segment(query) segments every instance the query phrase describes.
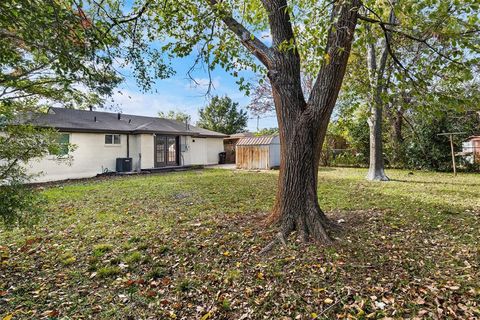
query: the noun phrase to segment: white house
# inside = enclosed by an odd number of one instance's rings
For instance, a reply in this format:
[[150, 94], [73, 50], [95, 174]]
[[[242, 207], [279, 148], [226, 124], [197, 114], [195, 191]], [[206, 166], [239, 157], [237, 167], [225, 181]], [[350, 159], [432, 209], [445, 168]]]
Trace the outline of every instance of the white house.
[[57, 108], [50, 108], [48, 113], [35, 116], [30, 122], [39, 127], [49, 127], [57, 129], [61, 134], [61, 142], [68, 143], [74, 145], [74, 150], [65, 149], [65, 160], [52, 155], [47, 157], [30, 161], [27, 165], [29, 173], [41, 173], [35, 181], [39, 182], [92, 177], [102, 173], [118, 171], [125, 171], [125, 168], [118, 170], [117, 161], [124, 164], [126, 158], [127, 168], [129, 163], [132, 171], [149, 170], [168, 167], [180, 167], [192, 165], [206, 165], [218, 163], [219, 153], [224, 151], [223, 140], [227, 135], [192, 126], [173, 120], [159, 118], [107, 112], [103, 112]]

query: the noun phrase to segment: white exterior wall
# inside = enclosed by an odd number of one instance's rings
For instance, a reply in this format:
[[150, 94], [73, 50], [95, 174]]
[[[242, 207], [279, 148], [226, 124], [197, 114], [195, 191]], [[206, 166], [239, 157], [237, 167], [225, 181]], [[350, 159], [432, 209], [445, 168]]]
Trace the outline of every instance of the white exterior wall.
[[279, 136], [276, 136], [272, 141], [270, 145], [269, 146], [269, 168], [278, 167], [280, 166], [280, 143]]
[[154, 168], [154, 134], [137, 134], [138, 151], [141, 155], [141, 169], [149, 169]]
[[[40, 182], [70, 179], [93, 177], [106, 170], [111, 171], [115, 171], [116, 167], [116, 158], [127, 157], [127, 151], [126, 134], [121, 134], [121, 145], [105, 145], [104, 133], [70, 133], [70, 143], [76, 146], [76, 149], [69, 154], [73, 157], [70, 161], [64, 160], [59, 160], [54, 156], [47, 156], [41, 159], [36, 159], [29, 162], [26, 166], [29, 173], [36, 174], [43, 173], [33, 181]], [[129, 144], [132, 145], [132, 138]]]
[[[70, 133], [70, 143], [77, 147], [70, 155], [71, 161], [59, 160], [54, 156], [49, 156], [31, 161], [26, 165], [28, 172], [34, 174], [43, 173], [33, 181], [42, 182], [93, 177], [103, 172], [116, 170], [116, 158], [122, 158], [127, 157], [127, 134], [121, 134], [121, 145], [105, 145], [105, 133]], [[180, 147], [180, 165], [206, 165], [218, 163], [218, 153], [224, 152], [223, 138], [202, 138], [187, 136], [182, 136], [179, 142], [187, 147]], [[129, 136], [129, 147], [132, 160], [132, 171], [154, 168], [154, 134], [138, 134]]]
[[181, 150], [186, 150], [182, 154], [181, 160], [183, 165], [206, 165], [217, 164], [219, 159], [218, 154], [224, 151], [223, 138], [202, 138], [196, 137], [186, 136], [181, 138], [181, 143], [186, 144], [186, 147], [181, 147]]
[[[188, 136], [180, 136], [180, 165], [203, 165], [218, 164], [218, 154], [224, 151], [223, 138], [203, 138]], [[154, 168], [154, 134], [140, 134], [136, 136], [137, 142], [137, 154], [141, 153], [141, 169], [149, 169]], [[133, 162], [134, 164], [133, 168], [135, 168], [135, 163], [137, 163], [134, 158]], [[134, 155], [132, 150], [131, 155]]]
[[[185, 165], [203, 165], [207, 164], [206, 138], [191, 137], [187, 137], [187, 148], [188, 150], [184, 153], [185, 157]], [[188, 158], [189, 162], [186, 162]]]
[[220, 152], [224, 152], [224, 147], [223, 140], [221, 137], [220, 139], [216, 138], [206, 138], [207, 148], [207, 163], [205, 164], [218, 164], [219, 158], [219, 154]]

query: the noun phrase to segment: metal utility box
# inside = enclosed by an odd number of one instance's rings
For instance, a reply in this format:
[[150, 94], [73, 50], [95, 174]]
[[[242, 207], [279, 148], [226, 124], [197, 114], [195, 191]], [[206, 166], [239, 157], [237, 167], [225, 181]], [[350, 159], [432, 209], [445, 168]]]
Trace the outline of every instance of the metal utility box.
[[119, 172], [130, 172], [132, 169], [132, 158], [117, 158], [116, 161], [116, 171]]

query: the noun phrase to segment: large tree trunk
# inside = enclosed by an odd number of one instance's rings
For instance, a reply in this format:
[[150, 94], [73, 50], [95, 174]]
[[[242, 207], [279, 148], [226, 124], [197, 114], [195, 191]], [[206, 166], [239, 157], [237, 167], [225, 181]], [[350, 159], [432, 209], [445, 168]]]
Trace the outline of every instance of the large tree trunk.
[[[321, 66], [307, 102], [302, 89], [301, 80], [300, 56], [298, 52], [286, 0], [261, 0], [267, 13], [272, 37], [272, 48], [267, 47], [262, 41], [252, 34], [227, 11], [222, 12], [222, 20], [232, 32], [238, 36], [242, 44], [266, 66], [271, 86], [279, 127], [281, 150], [281, 161], [277, 196], [271, 220], [280, 222], [281, 226], [277, 239], [283, 242], [290, 233], [296, 230], [303, 241], [311, 240], [327, 244], [330, 240], [326, 231], [329, 224], [328, 220], [319, 207], [317, 193], [317, 172], [322, 147], [329, 120], [337, 99], [344, 76], [350, 52], [357, 20], [357, 13], [361, 4], [360, 0], [340, 1], [332, 1], [331, 25], [329, 29], [325, 51], [325, 59]], [[208, 0], [214, 9], [219, 10], [220, 0]], [[268, 251], [272, 244], [265, 248], [263, 252]], [[285, 44], [292, 44], [290, 48], [285, 48]]]
[[[385, 181], [389, 180], [384, 171], [383, 145], [382, 136], [383, 108], [384, 103], [382, 96], [386, 91], [386, 83], [385, 74], [389, 53], [387, 39], [383, 38], [375, 41], [373, 40], [367, 42], [367, 65], [369, 74], [370, 92], [370, 114], [368, 121], [370, 136], [370, 155], [369, 170], [366, 178], [370, 180]], [[396, 20], [394, 11], [391, 7], [389, 18], [389, 23], [395, 23]], [[370, 25], [366, 25], [366, 33], [371, 33]], [[390, 37], [386, 33], [384, 37]], [[393, 5], [397, 1], [392, 1]], [[376, 46], [379, 46], [378, 51]], [[376, 58], [379, 52], [378, 59]]]
[[384, 171], [383, 143], [382, 138], [382, 132], [383, 110], [382, 106], [375, 106], [371, 112], [368, 122], [370, 134], [370, 155], [369, 170], [367, 176], [367, 180], [385, 181], [389, 180]]
[[315, 126], [307, 126], [299, 127], [292, 133], [287, 134], [286, 139], [284, 159], [285, 166], [281, 173], [282, 177], [279, 185], [280, 193], [285, 196], [279, 198], [279, 210], [281, 214], [281, 234], [286, 235], [295, 230], [303, 241], [314, 240], [326, 243], [330, 241], [325, 229], [329, 224], [328, 219], [319, 207], [317, 195], [317, 164], [316, 155], [318, 144], [316, 137]]
[[[279, 125], [281, 144], [281, 164], [279, 176], [276, 203], [271, 217], [272, 221], [278, 222], [280, 226], [279, 236], [282, 240], [293, 231], [297, 231], [301, 241], [314, 241], [327, 244], [331, 241], [326, 231], [333, 225], [322, 211], [319, 205], [317, 191], [319, 158], [333, 106], [325, 106], [329, 111], [322, 115], [320, 119], [315, 117], [314, 113], [305, 111], [299, 114], [297, 120], [286, 123], [281, 119], [285, 117], [279, 117]], [[281, 95], [274, 89], [274, 99], [277, 105], [283, 105], [296, 100], [285, 92]]]
[[[268, 75], [271, 83], [278, 121], [281, 144], [281, 161], [276, 202], [270, 220], [279, 222], [280, 226], [279, 237], [281, 241], [293, 231], [297, 231], [301, 241], [315, 241], [321, 243], [329, 243], [330, 239], [327, 230], [333, 225], [319, 207], [317, 191], [318, 169], [321, 152], [327, 128], [343, 79], [349, 55], [355, 27], [359, 2], [355, 0], [335, 6], [332, 16], [333, 26], [329, 33], [328, 38], [327, 52], [329, 59], [323, 63], [307, 103], [304, 99], [300, 81], [299, 58], [297, 54], [287, 55], [283, 53], [276, 56], [276, 65], [269, 71]], [[286, 34], [278, 34], [279, 30], [272, 28], [272, 37], [274, 41], [287, 40], [290, 36]], [[285, 18], [285, 11], [278, 8], [272, 8], [274, 12], [279, 12], [270, 16], [271, 20]]]

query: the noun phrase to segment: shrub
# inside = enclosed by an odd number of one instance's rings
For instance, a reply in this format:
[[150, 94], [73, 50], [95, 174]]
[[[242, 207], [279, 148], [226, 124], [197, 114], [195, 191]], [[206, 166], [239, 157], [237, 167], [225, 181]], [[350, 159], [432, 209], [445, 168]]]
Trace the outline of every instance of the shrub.
[[0, 186], [0, 218], [1, 222], [5, 227], [9, 227], [30, 225], [36, 222], [43, 211], [44, 204], [46, 203], [46, 200], [42, 194], [30, 187], [19, 183], [14, 183], [12, 184]]

